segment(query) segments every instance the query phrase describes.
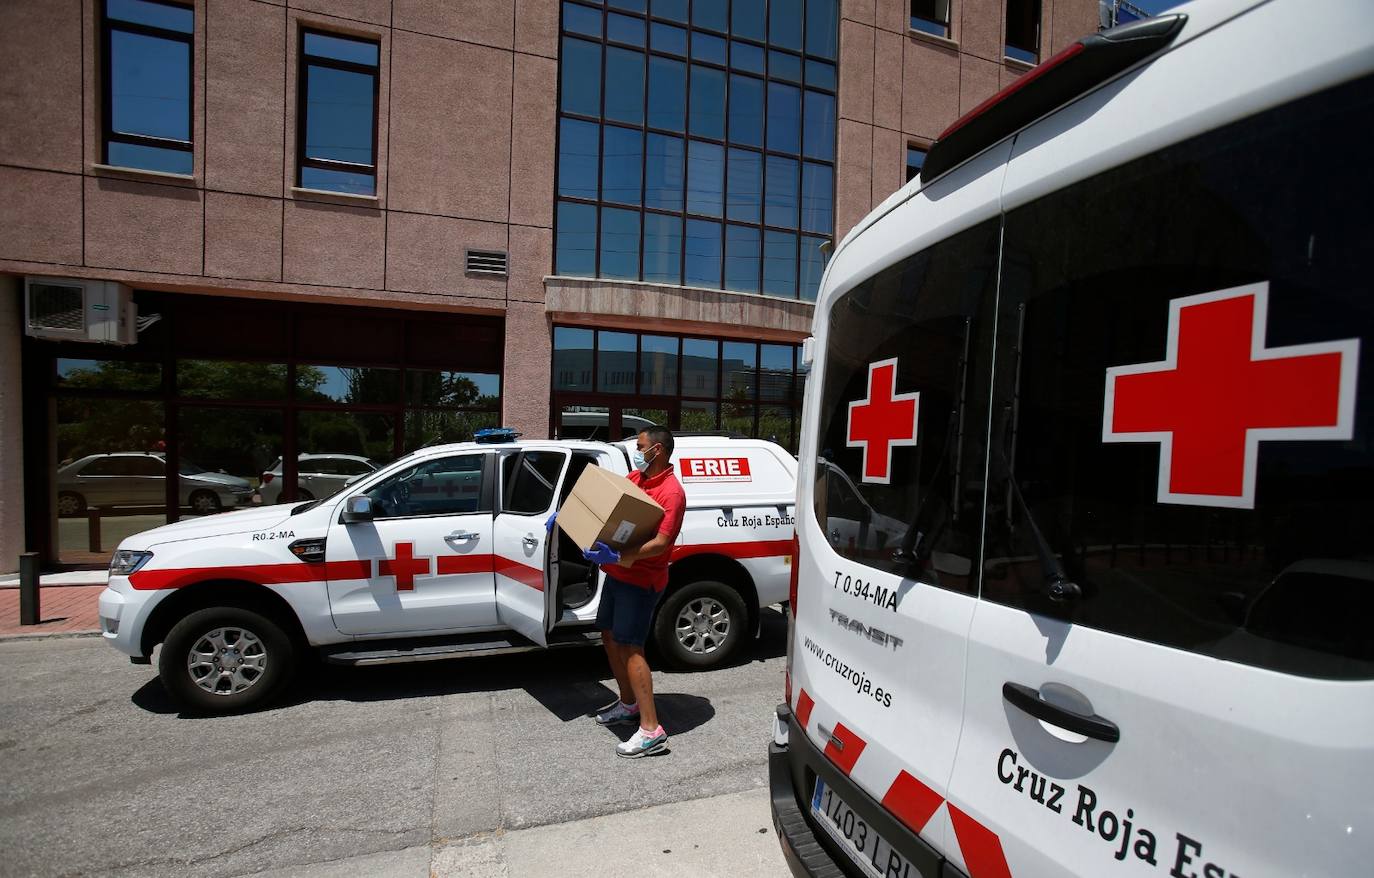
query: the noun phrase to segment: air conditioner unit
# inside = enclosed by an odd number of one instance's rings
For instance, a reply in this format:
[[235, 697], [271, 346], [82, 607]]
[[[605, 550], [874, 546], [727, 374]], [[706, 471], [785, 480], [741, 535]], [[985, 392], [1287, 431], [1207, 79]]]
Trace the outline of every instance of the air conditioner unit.
[[25, 282], [26, 334], [35, 338], [126, 345], [136, 343], [138, 316], [130, 288], [118, 282], [46, 277], [26, 277]]

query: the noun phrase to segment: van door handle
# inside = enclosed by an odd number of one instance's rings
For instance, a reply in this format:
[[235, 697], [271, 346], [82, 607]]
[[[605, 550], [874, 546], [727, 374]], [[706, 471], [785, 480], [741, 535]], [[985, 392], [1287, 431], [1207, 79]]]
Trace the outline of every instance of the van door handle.
[[532, 549], [538, 546], [539, 542], [538, 538], [532, 535], [526, 535], [522, 540], [523, 544], [527, 547]]
[[1066, 730], [1108, 743], [1117, 743], [1120, 738], [1119, 728], [1116, 724], [1096, 714], [1089, 715], [1076, 712], [1053, 704], [1042, 699], [1038, 691], [1027, 686], [1011, 682], [1005, 682], [1002, 689], [1003, 698], [1013, 706], [1037, 719]]
[[480, 534], [473, 532], [456, 530], [445, 537], [446, 540], [453, 541], [464, 541], [478, 539]]

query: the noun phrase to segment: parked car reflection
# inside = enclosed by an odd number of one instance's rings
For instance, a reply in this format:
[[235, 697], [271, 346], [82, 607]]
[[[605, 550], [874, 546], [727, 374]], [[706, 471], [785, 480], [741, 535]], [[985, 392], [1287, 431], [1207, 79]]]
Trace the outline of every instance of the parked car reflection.
[[[356, 478], [369, 474], [377, 469], [377, 464], [365, 457], [345, 454], [300, 454], [297, 460], [297, 500], [323, 499], [334, 494]], [[260, 503], [273, 504], [280, 502], [283, 485], [283, 461], [279, 458], [268, 470], [262, 473], [259, 489]]]
[[[164, 454], [148, 452], [118, 452], [88, 455], [60, 468], [57, 473], [58, 509], [59, 516], [73, 516], [82, 514], [91, 507], [161, 506], [166, 502], [165, 472], [166, 463]], [[199, 515], [211, 514], [251, 501], [252, 485], [245, 479], [219, 472], [212, 472], [184, 458], [179, 464], [179, 505]]]

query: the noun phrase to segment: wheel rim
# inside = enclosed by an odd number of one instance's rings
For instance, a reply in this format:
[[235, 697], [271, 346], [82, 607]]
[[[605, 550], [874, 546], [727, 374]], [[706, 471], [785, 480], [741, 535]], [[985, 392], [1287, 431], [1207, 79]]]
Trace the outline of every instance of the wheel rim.
[[192, 506], [194, 511], [200, 514], [210, 514], [216, 512], [218, 505], [215, 500], [211, 495], [203, 494], [197, 494], [192, 500]]
[[71, 495], [61, 495], [58, 500], [58, 510], [60, 515], [71, 515], [76, 514], [79, 509], [79, 505], [76, 498]]
[[680, 611], [676, 621], [675, 630], [680, 644], [687, 652], [699, 655], [711, 654], [722, 647], [730, 631], [731, 621], [729, 612], [723, 604], [710, 597], [700, 597], [687, 602]]
[[221, 627], [210, 630], [197, 639], [190, 649], [187, 659], [187, 669], [192, 679], [199, 688], [212, 695], [227, 696], [238, 694], [251, 688], [261, 680], [267, 667], [268, 653], [261, 639], [248, 629], [237, 627]]

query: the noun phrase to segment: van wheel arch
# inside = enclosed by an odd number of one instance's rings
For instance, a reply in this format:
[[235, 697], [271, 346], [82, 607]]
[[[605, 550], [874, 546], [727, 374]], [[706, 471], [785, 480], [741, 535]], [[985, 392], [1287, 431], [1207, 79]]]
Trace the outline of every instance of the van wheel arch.
[[309, 645], [303, 628], [295, 612], [285, 598], [265, 586], [255, 583], [233, 580], [210, 580], [183, 587], [166, 598], [155, 607], [143, 630], [140, 648], [144, 656], [151, 656], [155, 647], [163, 642], [172, 627], [189, 614], [212, 607], [235, 607], [256, 612], [279, 624], [301, 650], [309, 649]]
[[[757, 632], [759, 613], [756, 588], [747, 571], [733, 559], [722, 556], [702, 555], [675, 562], [670, 568], [670, 582], [659, 604], [650, 628], [656, 651], [669, 665], [682, 670], [698, 670], [714, 667], [722, 662], [730, 662], [745, 637], [751, 637]], [[716, 599], [727, 606], [737, 599], [744, 616], [736, 622], [738, 632], [731, 634], [725, 652], [709, 660], [699, 660], [682, 652], [671, 626], [673, 622], [662, 617], [666, 607], [674, 614], [682, 609], [673, 598], [698, 583], [703, 588], [705, 599], [710, 600], [713, 591]], [[689, 601], [694, 598], [682, 597]]]

